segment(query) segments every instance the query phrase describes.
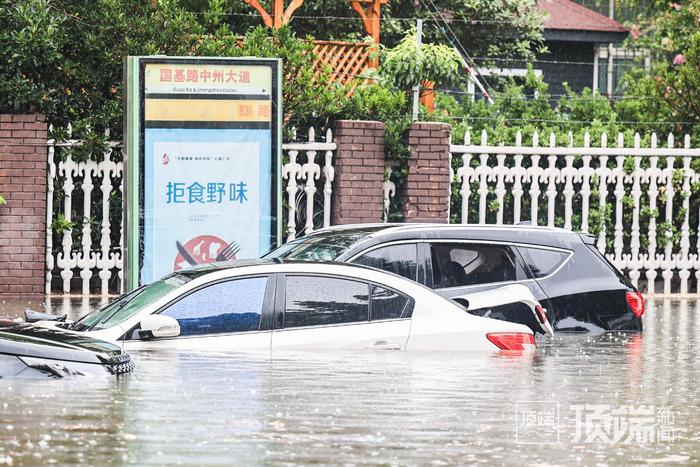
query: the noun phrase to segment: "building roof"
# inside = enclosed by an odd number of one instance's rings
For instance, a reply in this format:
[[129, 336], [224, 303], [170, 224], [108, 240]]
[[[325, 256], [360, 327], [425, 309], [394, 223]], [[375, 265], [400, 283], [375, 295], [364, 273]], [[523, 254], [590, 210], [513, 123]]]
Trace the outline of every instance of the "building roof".
[[598, 42], [620, 42], [626, 37], [629, 31], [621, 23], [587, 8], [571, 0], [538, 0], [537, 4], [539, 10], [547, 15], [544, 26], [546, 39]]

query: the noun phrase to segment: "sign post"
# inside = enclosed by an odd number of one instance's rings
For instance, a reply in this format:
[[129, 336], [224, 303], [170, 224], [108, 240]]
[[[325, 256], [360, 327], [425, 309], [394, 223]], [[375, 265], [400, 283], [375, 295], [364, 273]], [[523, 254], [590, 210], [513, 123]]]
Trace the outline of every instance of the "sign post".
[[281, 235], [280, 165], [281, 161], [281, 90], [280, 61], [276, 59], [253, 59], [162, 57], [128, 57], [126, 66], [127, 100], [126, 114], [125, 257], [126, 290], [131, 290], [179, 269], [219, 261], [258, 257], [280, 243]]

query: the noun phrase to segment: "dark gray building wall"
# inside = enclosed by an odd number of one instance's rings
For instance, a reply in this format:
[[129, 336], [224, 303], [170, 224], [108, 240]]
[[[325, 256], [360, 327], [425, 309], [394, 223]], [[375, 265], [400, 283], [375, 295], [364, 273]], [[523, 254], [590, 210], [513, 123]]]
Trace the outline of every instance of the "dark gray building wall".
[[593, 84], [595, 49], [595, 42], [546, 41], [549, 53], [538, 56], [534, 67], [542, 71], [544, 81], [549, 85], [549, 92], [554, 100], [558, 100], [558, 96], [565, 93], [564, 82], [568, 83], [569, 87], [577, 92], [581, 92], [585, 87], [592, 88]]

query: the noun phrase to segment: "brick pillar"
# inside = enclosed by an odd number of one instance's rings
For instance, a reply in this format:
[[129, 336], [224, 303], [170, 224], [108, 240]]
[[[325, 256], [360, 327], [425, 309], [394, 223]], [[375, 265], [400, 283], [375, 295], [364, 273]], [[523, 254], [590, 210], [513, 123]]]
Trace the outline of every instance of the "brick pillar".
[[449, 171], [449, 150], [451, 128], [449, 124], [417, 122], [412, 124], [406, 134], [410, 150], [409, 169], [402, 198], [403, 211], [406, 222], [433, 222], [448, 223], [450, 182]]
[[7, 201], [7, 205], [0, 205], [0, 294], [44, 294], [45, 275], [47, 160], [47, 127], [43, 115], [18, 115], [0, 114], [0, 193]]
[[344, 224], [378, 222], [382, 222], [383, 206], [384, 159], [384, 149], [385, 127], [383, 123], [374, 121], [360, 121], [342, 120], [334, 123], [333, 134], [337, 149], [334, 161], [335, 172], [332, 217], [332, 224]]

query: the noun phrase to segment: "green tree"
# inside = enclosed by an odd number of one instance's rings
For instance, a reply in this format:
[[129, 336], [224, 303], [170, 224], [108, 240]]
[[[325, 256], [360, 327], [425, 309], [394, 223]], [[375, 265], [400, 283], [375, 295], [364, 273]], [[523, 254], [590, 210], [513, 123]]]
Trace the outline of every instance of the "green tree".
[[[532, 58], [534, 50], [541, 46], [543, 19], [537, 9], [535, 0], [393, 0], [382, 6], [381, 43], [391, 48], [403, 39], [408, 28], [415, 25], [415, 18], [425, 19], [424, 34], [427, 42], [449, 44], [448, 39], [459, 41], [473, 56]], [[323, 39], [361, 39], [365, 34], [359, 16], [352, 10], [347, 0], [307, 0], [298, 12], [292, 23], [296, 31]], [[435, 13], [433, 5], [437, 6], [440, 15]], [[442, 22], [443, 17], [448, 25]]]
[[650, 76], [645, 76], [637, 72], [628, 76], [625, 82], [627, 87], [626, 94], [632, 96], [642, 96], [641, 100], [628, 99], [618, 104], [618, 110], [625, 120], [656, 122], [675, 122], [671, 124], [662, 124], [650, 125], [657, 131], [672, 131], [677, 134], [687, 133], [700, 136], [700, 0], [690, 0], [680, 3], [665, 3], [657, 7], [657, 13], [649, 19], [641, 21], [634, 29], [636, 39], [631, 40], [632, 45], [649, 49], [653, 54], [655, 65]]

